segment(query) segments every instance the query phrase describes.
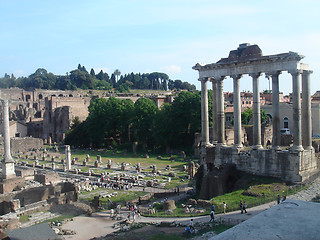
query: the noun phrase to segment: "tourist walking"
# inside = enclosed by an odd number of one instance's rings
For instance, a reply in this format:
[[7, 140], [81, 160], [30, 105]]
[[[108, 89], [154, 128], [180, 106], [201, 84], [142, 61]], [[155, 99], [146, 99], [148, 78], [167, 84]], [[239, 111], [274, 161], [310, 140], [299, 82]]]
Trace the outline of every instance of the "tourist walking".
[[239, 208], [241, 212], [242, 215], [243, 213], [243, 206], [242, 201], [240, 201], [239, 206]]
[[193, 232], [194, 232], [195, 228], [194, 227], [194, 223], [192, 218], [189, 223], [190, 231]]
[[245, 201], [243, 201], [243, 202], [243, 212], [247, 213], [247, 209], [246, 211], [247, 205]]
[[277, 195], [277, 204], [280, 204], [280, 195]]
[[214, 222], [214, 211], [212, 210], [210, 214], [211, 219], [210, 220], [209, 222]]
[[226, 214], [226, 209], [227, 205], [224, 201], [223, 203], [223, 213]]

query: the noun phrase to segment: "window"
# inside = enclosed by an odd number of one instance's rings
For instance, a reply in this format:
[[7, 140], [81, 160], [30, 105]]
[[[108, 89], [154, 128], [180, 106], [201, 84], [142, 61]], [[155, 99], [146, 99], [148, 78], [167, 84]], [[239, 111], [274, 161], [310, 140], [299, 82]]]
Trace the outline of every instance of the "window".
[[15, 132], [15, 137], [21, 137], [21, 135], [18, 131], [16, 134]]

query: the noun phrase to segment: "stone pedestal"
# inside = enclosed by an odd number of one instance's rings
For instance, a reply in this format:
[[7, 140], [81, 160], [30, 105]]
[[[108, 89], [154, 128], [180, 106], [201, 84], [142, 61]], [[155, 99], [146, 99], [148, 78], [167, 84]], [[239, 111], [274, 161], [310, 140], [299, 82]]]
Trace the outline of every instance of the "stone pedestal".
[[97, 159], [94, 164], [94, 165], [97, 169], [100, 165], [100, 163]]
[[121, 171], [126, 171], [127, 170], [126, 163], [122, 163], [121, 166]]

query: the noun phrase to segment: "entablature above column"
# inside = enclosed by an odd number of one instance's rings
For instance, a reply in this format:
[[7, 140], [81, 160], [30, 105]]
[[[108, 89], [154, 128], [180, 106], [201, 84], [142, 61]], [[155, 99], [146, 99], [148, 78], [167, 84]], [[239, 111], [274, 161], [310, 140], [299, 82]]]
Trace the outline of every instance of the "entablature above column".
[[197, 71], [198, 69], [200, 78], [203, 77], [208, 77], [219, 78], [222, 76], [240, 75], [247, 74], [265, 73], [281, 71], [285, 71], [290, 72], [298, 70], [309, 70], [308, 65], [300, 62], [303, 56], [292, 52], [287, 53], [268, 56], [263, 56], [259, 58], [251, 59], [244, 61], [239, 61], [224, 63], [219, 63], [219, 62], [211, 64], [202, 65], [198, 63], [192, 68]]

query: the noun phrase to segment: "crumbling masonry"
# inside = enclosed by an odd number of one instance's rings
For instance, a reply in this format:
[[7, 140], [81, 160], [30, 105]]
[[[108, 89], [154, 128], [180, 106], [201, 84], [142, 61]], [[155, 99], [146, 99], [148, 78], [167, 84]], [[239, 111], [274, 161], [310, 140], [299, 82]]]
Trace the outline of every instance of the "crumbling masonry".
[[[226, 164], [233, 164], [240, 170], [259, 175], [275, 176], [290, 182], [299, 182], [304, 181], [314, 174], [318, 169], [315, 153], [312, 144], [310, 77], [311, 71], [306, 64], [302, 63], [303, 56], [293, 52], [264, 56], [258, 45], [240, 44], [237, 50], [230, 51], [228, 58], [223, 58], [215, 63], [203, 65], [197, 63], [192, 69], [199, 71], [199, 81], [201, 81], [201, 110], [202, 128], [201, 159], [205, 175], [214, 168], [218, 168]], [[293, 147], [288, 150], [282, 150], [280, 146], [279, 92], [279, 76], [283, 70], [291, 74], [292, 78], [293, 106]], [[253, 144], [250, 151], [243, 151], [241, 139], [241, 123], [240, 78], [246, 74], [252, 77], [253, 91]], [[272, 91], [273, 107], [272, 123], [273, 133], [271, 149], [263, 149], [261, 142], [259, 76], [263, 73], [272, 78]], [[223, 81], [228, 76], [233, 77], [234, 97], [234, 146], [225, 145], [225, 123]], [[213, 97], [213, 141], [209, 143], [208, 100], [207, 82], [212, 81]], [[300, 80], [302, 76], [302, 108], [300, 96]]]

